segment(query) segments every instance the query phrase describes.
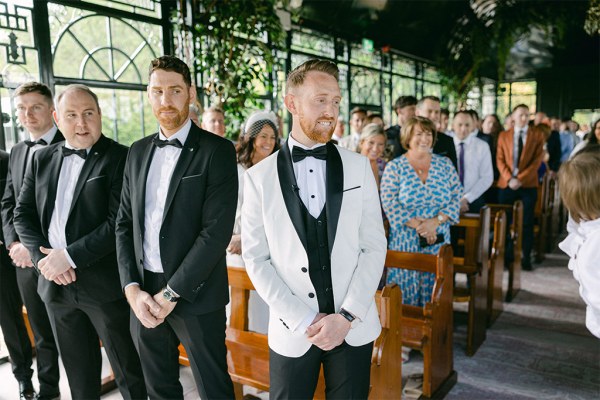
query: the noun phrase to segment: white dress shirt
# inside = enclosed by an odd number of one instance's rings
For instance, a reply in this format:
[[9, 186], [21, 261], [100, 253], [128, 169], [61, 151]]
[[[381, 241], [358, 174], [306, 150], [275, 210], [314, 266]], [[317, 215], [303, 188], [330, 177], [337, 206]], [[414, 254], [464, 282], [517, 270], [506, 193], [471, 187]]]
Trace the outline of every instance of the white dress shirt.
[[[57, 131], [57, 127], [53, 125], [52, 128], [43, 135], [38, 139], [35, 139], [30, 133], [30, 139], [31, 141], [35, 141], [41, 139], [43, 139], [47, 144], [47, 145], [51, 143], [53, 141]], [[34, 153], [38, 150], [44, 147], [44, 145], [38, 144], [33, 145], [35, 146], [30, 147], [27, 156], [28, 161], [27, 164], [28, 165]]]
[[516, 126], [514, 127], [513, 142], [513, 176], [516, 177], [519, 171], [518, 166], [519, 161], [518, 158], [518, 147], [519, 135], [522, 135], [523, 149], [525, 148], [526, 138], [527, 138], [528, 126], [526, 125], [525, 127], [517, 128]]
[[493, 170], [490, 150], [488, 144], [484, 141], [476, 137], [476, 132], [473, 132], [462, 141], [455, 135], [453, 138], [458, 161], [460, 156], [460, 143], [464, 142], [464, 192], [463, 196], [470, 204], [478, 198], [493, 184]]
[[[326, 201], [326, 161], [311, 157], [307, 157], [300, 162], [293, 162], [293, 168], [299, 190], [299, 194], [302, 201], [309, 212], [314, 218], [318, 218]], [[310, 148], [296, 141], [290, 133], [288, 143], [291, 153], [294, 146], [307, 150], [311, 150], [326, 145], [319, 143]]]
[[[162, 148], [156, 146], [149, 169], [146, 183], [145, 196], [144, 232], [143, 245], [143, 265], [146, 270], [157, 273], [164, 273], [160, 252], [160, 234], [167, 194], [171, 181], [172, 174], [179, 159], [182, 149], [172, 146], [166, 146]], [[159, 131], [158, 137], [162, 140], [173, 140], [177, 139], [184, 145], [189, 133], [191, 126], [191, 120], [189, 120], [173, 135], [168, 138]]]
[[[57, 190], [54, 207], [48, 231], [48, 237], [51, 248], [56, 249], [65, 249], [64, 251], [67, 259], [73, 268], [77, 267], [72, 259], [66, 250], [67, 244], [66, 235], [65, 231], [73, 198], [75, 187], [79, 178], [85, 160], [75, 154], [64, 158], [62, 163], [57, 186]], [[69, 144], [65, 144], [65, 147], [73, 149]], [[89, 155], [89, 149], [87, 151]]]
[[[326, 203], [326, 160], [322, 160], [312, 157], [307, 157], [301, 161], [292, 163], [300, 197], [304, 205], [312, 216], [317, 219]], [[308, 147], [300, 143], [293, 138], [291, 133], [288, 139], [289, 150], [293, 153], [293, 147], [296, 146], [306, 150], [311, 150], [326, 145], [319, 143], [312, 147]], [[316, 312], [310, 312], [299, 326], [299, 331], [304, 332], [311, 324], [317, 314]]]
[[600, 219], [589, 221], [583, 221], [577, 224], [570, 217], [567, 225], [568, 237], [558, 245], [570, 258], [568, 267], [573, 273], [574, 277], [580, 285], [579, 290], [580, 295], [586, 304], [586, 326], [593, 335], [600, 338], [600, 270], [598, 267], [598, 257], [597, 249], [600, 248]]

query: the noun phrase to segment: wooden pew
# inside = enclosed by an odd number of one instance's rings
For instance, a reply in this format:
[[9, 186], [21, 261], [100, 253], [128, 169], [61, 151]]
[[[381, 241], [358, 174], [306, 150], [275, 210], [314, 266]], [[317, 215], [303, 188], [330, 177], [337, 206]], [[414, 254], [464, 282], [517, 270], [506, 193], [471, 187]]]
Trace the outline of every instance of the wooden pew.
[[540, 262], [544, 260], [546, 252], [550, 252], [554, 245], [555, 237], [553, 234], [553, 220], [557, 218], [558, 209], [557, 188], [557, 179], [555, 175], [545, 174], [541, 185], [538, 189], [538, 200], [536, 205], [535, 216], [536, 222], [534, 226], [534, 246], [536, 253], [535, 258], [536, 262]]
[[487, 326], [491, 326], [503, 311], [503, 275], [505, 256], [505, 247], [506, 235], [507, 217], [505, 211], [500, 210], [495, 213], [493, 237], [489, 260], [488, 283], [487, 314], [488, 315]]
[[404, 304], [402, 308], [402, 317], [401, 328], [403, 345], [420, 350], [423, 354], [424, 363], [423, 382], [423, 398], [442, 398], [453, 386], [457, 380], [457, 374], [453, 368], [453, 313], [452, 309], [453, 275], [452, 249], [450, 245], [445, 245], [440, 248], [437, 256], [415, 253], [410, 253], [388, 250], [385, 264], [387, 269], [394, 268], [399, 268], [432, 273], [436, 275], [431, 301], [422, 307], [418, 307]]
[[462, 256], [453, 256], [454, 272], [466, 274], [467, 280], [467, 287], [454, 287], [454, 302], [468, 302], [468, 319], [466, 352], [467, 356], [473, 356], [484, 341], [486, 337], [487, 310], [488, 265], [490, 221], [490, 208], [484, 205], [479, 214], [463, 214], [456, 226], [459, 231], [464, 230], [464, 240], [459, 240], [457, 244], [458, 249], [454, 250]]
[[[266, 335], [248, 331], [248, 306], [249, 294], [254, 287], [244, 268], [228, 267], [228, 274], [231, 291], [231, 315], [226, 340], [228, 350], [227, 359], [229, 369], [234, 385], [236, 399], [243, 398], [243, 385], [248, 385], [263, 391], [269, 391], [269, 349]], [[371, 373], [371, 388], [369, 397], [376, 399], [389, 398], [401, 398], [401, 359], [402, 343], [400, 342], [401, 332], [400, 326], [402, 309], [400, 288], [396, 285], [387, 285], [383, 290], [377, 293], [375, 297], [382, 325], [382, 332], [374, 344], [372, 356]], [[315, 394], [316, 399], [326, 398], [322, 370]], [[180, 344], [180, 364], [190, 365], [184, 348]]]
[[505, 300], [507, 302], [511, 302], [520, 290], [521, 286], [521, 273], [522, 243], [523, 219], [523, 204], [521, 200], [517, 200], [512, 206], [499, 204], [486, 204], [494, 214], [502, 210], [507, 213], [507, 217], [510, 222], [508, 240], [512, 241], [512, 260], [508, 265], [508, 285]]

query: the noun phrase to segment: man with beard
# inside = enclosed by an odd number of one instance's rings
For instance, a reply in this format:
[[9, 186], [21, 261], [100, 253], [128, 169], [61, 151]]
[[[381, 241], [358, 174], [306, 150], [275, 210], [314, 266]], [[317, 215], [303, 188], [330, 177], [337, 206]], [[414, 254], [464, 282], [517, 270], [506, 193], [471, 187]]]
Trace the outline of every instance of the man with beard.
[[329, 61], [309, 60], [292, 71], [288, 77], [284, 102], [293, 119], [291, 134], [281, 150], [247, 171], [245, 179], [242, 218], [243, 257], [250, 277], [257, 291], [270, 307], [269, 341], [270, 353], [270, 399], [313, 398], [320, 370], [323, 364], [327, 398], [368, 398], [372, 345], [381, 330], [374, 298], [387, 252], [377, 188], [369, 161], [358, 154], [334, 145], [330, 141], [339, 112], [340, 94], [337, 66]]
[[225, 339], [226, 320], [225, 307], [229, 300], [227, 272], [225, 259], [233, 228], [237, 202], [238, 184], [235, 150], [231, 142], [196, 126], [189, 118], [189, 104], [196, 96], [189, 69], [184, 62], [174, 56], [163, 56], [151, 61], [149, 70], [148, 99], [160, 126], [159, 132], [136, 142], [132, 145], [125, 168], [121, 204], [116, 223], [117, 249], [122, 286], [134, 314], [131, 319], [131, 331], [141, 359], [149, 397], [153, 399], [183, 399], [183, 390], [179, 380], [178, 343], [182, 342], [188, 355], [200, 398], [205, 399], [234, 398], [233, 385], [227, 370]]

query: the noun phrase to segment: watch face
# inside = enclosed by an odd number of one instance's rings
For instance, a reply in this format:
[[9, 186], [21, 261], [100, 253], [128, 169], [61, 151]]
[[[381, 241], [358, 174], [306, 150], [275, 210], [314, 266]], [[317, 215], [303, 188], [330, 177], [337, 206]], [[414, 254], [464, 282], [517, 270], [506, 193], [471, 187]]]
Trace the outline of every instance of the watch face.
[[164, 290], [163, 293], [163, 297], [167, 300], [172, 302], [173, 300], [174, 302], [174, 298], [170, 292], [166, 290]]

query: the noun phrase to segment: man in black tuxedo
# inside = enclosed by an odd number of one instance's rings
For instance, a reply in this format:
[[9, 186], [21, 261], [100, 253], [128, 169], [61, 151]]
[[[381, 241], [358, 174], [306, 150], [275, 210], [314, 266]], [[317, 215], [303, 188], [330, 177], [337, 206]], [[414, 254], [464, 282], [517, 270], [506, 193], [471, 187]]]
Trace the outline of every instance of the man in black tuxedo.
[[14, 213], [14, 226], [20, 239], [30, 253], [34, 264], [41, 274], [38, 283], [38, 291], [47, 308], [74, 399], [100, 399], [102, 357], [99, 343], [101, 339], [111, 364], [121, 395], [127, 399], [147, 398], [140, 363], [128, 330], [129, 314], [127, 304], [120, 287], [115, 247], [114, 222], [118, 208], [127, 148], [102, 135], [101, 113], [96, 95], [85, 85], [70, 85], [57, 97], [55, 119], [66, 140], [37, 151], [28, 167]]
[[[4, 247], [0, 248], [1, 266], [0, 323], [9, 352], [15, 376], [19, 382], [20, 399], [32, 399], [36, 397], [31, 380], [32, 374], [32, 353], [31, 346], [23, 320], [22, 305], [25, 304], [29, 321], [34, 335], [37, 360], [37, 372], [40, 390], [39, 399], [52, 399], [60, 396], [59, 379], [58, 351], [46, 308], [37, 291], [38, 273], [33, 266], [29, 252], [22, 244], [13, 226], [13, 213], [22, 184], [26, 168], [35, 152], [47, 145], [64, 140], [63, 136], [54, 124], [52, 117], [54, 108], [51, 90], [46, 85], [36, 82], [29, 82], [21, 85], [14, 91], [14, 100], [17, 116], [21, 124], [29, 132], [29, 139], [18, 143], [11, 149], [10, 158], [2, 159], [2, 201], [3, 241], [9, 251], [10, 258], [7, 257]], [[4, 166], [4, 160], [8, 167], [8, 173]]]
[[189, 120], [189, 104], [195, 99], [196, 93], [187, 64], [175, 57], [163, 56], [152, 61], [149, 71], [148, 99], [160, 126], [159, 132], [132, 144], [125, 169], [121, 202], [116, 224], [117, 249], [121, 282], [132, 310], [131, 331], [141, 359], [149, 395], [153, 399], [183, 399], [183, 390], [179, 381], [178, 344], [182, 343], [188, 355], [200, 397], [206, 399], [234, 397], [233, 386], [227, 371], [225, 338], [226, 320], [225, 307], [229, 300], [227, 274], [225, 258], [233, 227], [237, 202], [238, 182], [234, 147], [230, 141], [199, 128]]
[[386, 130], [387, 140], [387, 145], [392, 154], [392, 158], [396, 158], [405, 152], [405, 150], [401, 145], [401, 126], [405, 124], [409, 119], [415, 116], [417, 100], [414, 96], [401, 96], [395, 101], [394, 110], [396, 112], [398, 119], [398, 123], [390, 127]]
[[[440, 117], [441, 107], [439, 98], [435, 96], [425, 96], [418, 101], [416, 107], [416, 115], [430, 119], [437, 127]], [[436, 154], [443, 155], [450, 159], [457, 170], [458, 170], [457, 163], [457, 157], [453, 139], [449, 136], [442, 132], [438, 132], [435, 144], [432, 151]]]

